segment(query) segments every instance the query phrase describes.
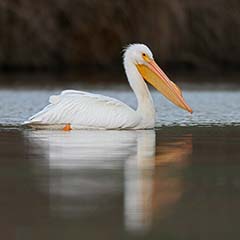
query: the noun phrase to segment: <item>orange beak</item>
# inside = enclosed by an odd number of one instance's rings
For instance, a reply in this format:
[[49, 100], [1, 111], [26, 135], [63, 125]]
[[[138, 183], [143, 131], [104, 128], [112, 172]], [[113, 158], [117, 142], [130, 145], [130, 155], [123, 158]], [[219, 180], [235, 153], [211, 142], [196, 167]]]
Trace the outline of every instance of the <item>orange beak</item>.
[[185, 101], [182, 95], [182, 91], [177, 87], [175, 83], [172, 82], [156, 63], [154, 60], [150, 59], [147, 61], [147, 65], [143, 64], [138, 64], [136, 65], [138, 70], [144, 79], [148, 82], [166, 97], [166, 98], [179, 107], [191, 113], [193, 112], [192, 110]]

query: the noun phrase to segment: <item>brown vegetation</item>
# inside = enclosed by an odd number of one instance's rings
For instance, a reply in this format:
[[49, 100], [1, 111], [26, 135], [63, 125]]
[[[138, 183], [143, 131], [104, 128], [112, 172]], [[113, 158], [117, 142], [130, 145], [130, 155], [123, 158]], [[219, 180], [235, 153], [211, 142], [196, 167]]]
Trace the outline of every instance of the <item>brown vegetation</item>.
[[163, 64], [186, 64], [197, 67], [224, 66], [239, 66], [240, 50], [239, 46], [240, 38], [240, 2], [236, 0], [212, 0], [208, 1], [190, 0], [124, 0], [120, 1], [106, 0], [43, 0], [39, 1], [25, 0], [0, 0], [0, 65], [11, 67], [47, 67], [66, 66], [107, 65], [119, 62], [122, 47], [129, 43], [136, 42], [142, 42], [148, 44], [154, 52], [156, 57]]

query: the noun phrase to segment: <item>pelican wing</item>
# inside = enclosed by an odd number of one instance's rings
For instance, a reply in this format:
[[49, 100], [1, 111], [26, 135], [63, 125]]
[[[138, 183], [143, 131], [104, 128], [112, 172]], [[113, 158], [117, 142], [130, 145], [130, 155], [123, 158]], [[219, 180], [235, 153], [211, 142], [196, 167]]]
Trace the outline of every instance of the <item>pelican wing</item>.
[[60, 125], [70, 123], [73, 128], [106, 128], [110, 129], [121, 128], [133, 128], [138, 125], [141, 120], [140, 116], [135, 111], [125, 104], [115, 99], [96, 94], [72, 90], [65, 90], [59, 95], [51, 96], [49, 99], [50, 104], [43, 109], [43, 110], [28, 119], [30, 120], [25, 123], [31, 125]]

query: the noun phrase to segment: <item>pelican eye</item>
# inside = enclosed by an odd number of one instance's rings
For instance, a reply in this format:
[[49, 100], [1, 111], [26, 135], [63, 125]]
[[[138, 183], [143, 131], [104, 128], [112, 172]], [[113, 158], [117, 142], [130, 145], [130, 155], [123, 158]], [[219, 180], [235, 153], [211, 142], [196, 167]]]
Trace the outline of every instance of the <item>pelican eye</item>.
[[150, 60], [149, 56], [145, 53], [142, 53], [142, 57], [144, 61], [149, 62]]

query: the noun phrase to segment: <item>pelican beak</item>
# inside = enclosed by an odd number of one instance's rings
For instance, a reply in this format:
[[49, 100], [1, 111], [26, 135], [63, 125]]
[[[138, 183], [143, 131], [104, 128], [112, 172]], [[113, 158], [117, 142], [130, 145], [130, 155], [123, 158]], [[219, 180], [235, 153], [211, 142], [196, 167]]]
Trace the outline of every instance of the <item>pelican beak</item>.
[[138, 64], [136, 65], [138, 70], [144, 79], [148, 82], [166, 97], [166, 98], [179, 107], [191, 113], [193, 112], [192, 110], [187, 104], [184, 99], [182, 95], [182, 91], [173, 83], [161, 69], [154, 60], [150, 59], [148, 59], [147, 64]]

